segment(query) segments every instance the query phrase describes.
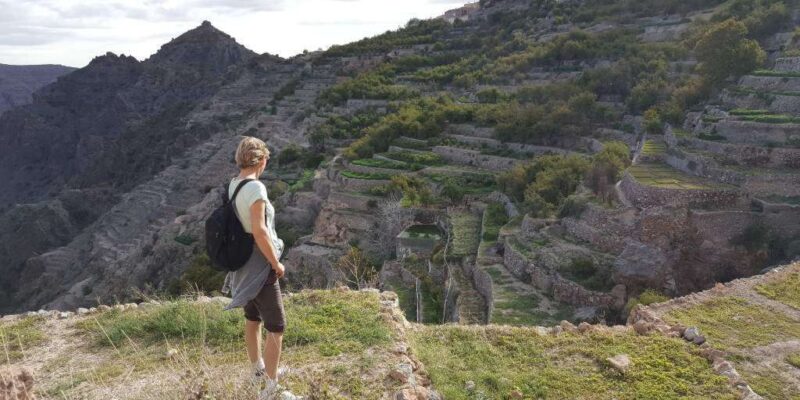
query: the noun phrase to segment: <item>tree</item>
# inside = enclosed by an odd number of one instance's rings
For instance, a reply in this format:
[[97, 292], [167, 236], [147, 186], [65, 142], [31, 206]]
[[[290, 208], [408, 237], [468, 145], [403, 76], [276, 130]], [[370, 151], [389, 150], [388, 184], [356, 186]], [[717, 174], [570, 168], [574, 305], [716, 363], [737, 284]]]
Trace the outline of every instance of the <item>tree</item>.
[[648, 134], [663, 134], [662, 121], [660, 116], [658, 110], [654, 108], [649, 108], [644, 114], [644, 121], [645, 129]]
[[361, 250], [355, 246], [351, 246], [347, 254], [341, 257], [335, 265], [336, 269], [341, 273], [349, 286], [359, 289], [370, 288], [376, 287], [378, 282], [378, 276], [376, 268], [368, 261]]
[[608, 200], [610, 193], [610, 187], [619, 180], [622, 171], [626, 169], [631, 164], [630, 155], [630, 150], [625, 143], [617, 141], [612, 141], [604, 144], [604, 148], [594, 156], [591, 167], [586, 177], [587, 185], [596, 194], [604, 200]]
[[700, 64], [699, 69], [712, 84], [719, 84], [731, 76], [738, 77], [751, 71], [764, 63], [766, 55], [757, 42], [746, 38], [748, 31], [744, 23], [733, 19], [729, 19], [712, 26], [702, 34], [695, 47], [696, 56]]

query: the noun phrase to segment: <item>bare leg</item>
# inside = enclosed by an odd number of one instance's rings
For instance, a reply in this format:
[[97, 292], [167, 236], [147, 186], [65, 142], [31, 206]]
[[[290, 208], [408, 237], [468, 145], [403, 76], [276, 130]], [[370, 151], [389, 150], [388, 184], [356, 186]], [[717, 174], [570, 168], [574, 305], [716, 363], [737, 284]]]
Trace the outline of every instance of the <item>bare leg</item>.
[[260, 341], [261, 337], [260, 333], [261, 327], [261, 322], [250, 321], [247, 319], [245, 327], [245, 340], [248, 357], [251, 363], [251, 364], [257, 362], [259, 356], [261, 344]]
[[266, 368], [266, 373], [269, 378], [273, 380], [277, 380], [277, 371], [280, 358], [283, 334], [279, 333], [267, 332], [264, 349], [264, 357]]

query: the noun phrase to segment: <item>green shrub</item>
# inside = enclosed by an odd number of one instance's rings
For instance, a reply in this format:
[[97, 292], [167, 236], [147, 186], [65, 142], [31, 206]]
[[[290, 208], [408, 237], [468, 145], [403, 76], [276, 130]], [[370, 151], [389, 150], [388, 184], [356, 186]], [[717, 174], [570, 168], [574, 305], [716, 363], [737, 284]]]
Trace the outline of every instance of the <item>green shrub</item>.
[[669, 298], [661, 293], [653, 289], [647, 289], [638, 296], [629, 298], [629, 299], [625, 306], [623, 315], [628, 315], [635, 306], [639, 304], [644, 305], [648, 305], [656, 303], [660, 303], [669, 300]]
[[190, 235], [186, 234], [180, 234], [182, 235], [178, 235], [173, 239], [177, 242], [183, 245], [189, 246], [193, 244], [193, 243], [197, 240]]
[[567, 197], [559, 209], [558, 216], [560, 218], [572, 217], [576, 218], [580, 216], [586, 208], [588, 201], [584, 196], [574, 195], [574, 194]]
[[177, 285], [170, 288], [171, 294], [191, 294], [199, 291], [207, 294], [218, 293], [221, 289], [223, 285], [226, 274], [212, 268], [210, 258], [204, 253], [194, 257], [194, 258], [185, 271], [183, 272], [178, 280]]

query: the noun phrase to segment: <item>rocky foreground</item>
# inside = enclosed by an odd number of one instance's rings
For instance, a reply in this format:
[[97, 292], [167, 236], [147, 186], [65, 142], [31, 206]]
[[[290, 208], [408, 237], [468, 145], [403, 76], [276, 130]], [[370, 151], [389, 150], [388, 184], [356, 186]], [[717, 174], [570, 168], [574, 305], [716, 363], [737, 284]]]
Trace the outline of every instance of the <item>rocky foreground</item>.
[[[407, 322], [392, 292], [336, 290], [308, 290], [284, 295], [290, 326], [284, 340], [283, 363], [289, 370], [281, 379], [291, 391], [306, 398], [434, 399], [441, 398], [624, 398], [763, 398], [790, 398], [800, 393], [796, 362], [800, 351], [800, 286], [791, 284], [800, 277], [800, 264], [792, 264], [754, 278], [732, 282], [701, 293], [650, 306], [634, 308], [627, 326], [574, 325], [565, 321], [555, 327], [516, 327], [505, 325], [426, 325]], [[2, 317], [0, 335], [4, 348], [2, 398], [28, 398], [106, 398], [129, 399], [160, 398], [257, 398], [258, 390], [246, 384], [247, 364], [242, 347], [240, 313], [220, 311], [226, 299], [203, 297], [190, 300], [157, 301], [82, 309], [71, 312], [42, 311]], [[735, 297], [744, 311], [719, 305]]]

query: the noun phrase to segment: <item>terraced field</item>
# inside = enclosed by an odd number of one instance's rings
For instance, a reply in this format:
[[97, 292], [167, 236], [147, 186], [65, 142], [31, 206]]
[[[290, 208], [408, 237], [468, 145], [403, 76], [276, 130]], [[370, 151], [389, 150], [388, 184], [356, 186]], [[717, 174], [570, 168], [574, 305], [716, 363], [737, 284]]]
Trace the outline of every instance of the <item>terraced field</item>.
[[642, 163], [630, 167], [628, 171], [639, 183], [650, 186], [667, 189], [702, 190], [721, 189], [732, 188], [731, 186], [694, 176], [684, 173], [665, 164], [649, 163]]

